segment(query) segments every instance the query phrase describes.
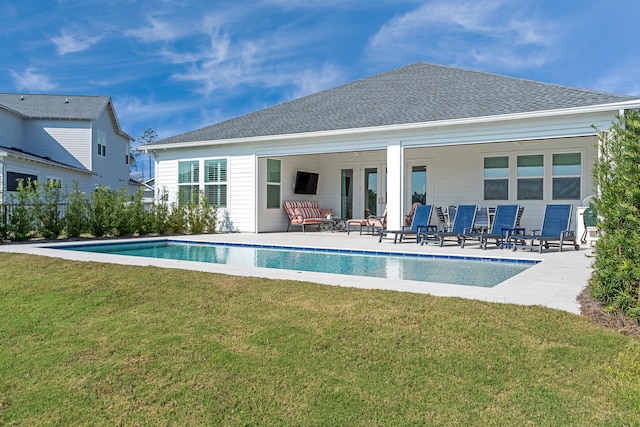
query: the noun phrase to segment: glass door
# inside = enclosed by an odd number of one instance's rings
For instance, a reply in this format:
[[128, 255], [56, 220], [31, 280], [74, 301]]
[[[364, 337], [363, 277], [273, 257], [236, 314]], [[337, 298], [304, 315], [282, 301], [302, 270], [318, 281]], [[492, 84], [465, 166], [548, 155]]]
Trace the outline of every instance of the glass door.
[[341, 169], [341, 187], [340, 212], [341, 218], [346, 219], [353, 219], [353, 183], [354, 169]]
[[374, 167], [364, 167], [364, 195], [363, 199], [365, 211], [369, 215], [379, 216], [383, 215], [385, 203], [386, 203], [386, 189], [384, 177], [382, 176], [383, 166], [378, 166]]
[[424, 165], [420, 165], [416, 166], [411, 166], [411, 178], [410, 182], [411, 188], [411, 204], [418, 202], [422, 204], [422, 205], [426, 205], [427, 195], [427, 167]]
[[413, 204], [417, 202], [423, 205], [433, 204], [433, 182], [431, 174], [433, 169], [431, 159], [426, 159], [422, 160], [415, 160], [408, 163], [405, 168], [405, 185], [404, 204], [405, 214], [409, 212]]

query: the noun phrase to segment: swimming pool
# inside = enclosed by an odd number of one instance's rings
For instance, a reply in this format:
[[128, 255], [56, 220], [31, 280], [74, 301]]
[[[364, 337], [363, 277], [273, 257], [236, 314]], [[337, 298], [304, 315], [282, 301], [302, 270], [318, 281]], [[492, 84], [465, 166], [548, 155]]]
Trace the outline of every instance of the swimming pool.
[[228, 243], [202, 243], [168, 239], [146, 242], [100, 243], [58, 246], [54, 249], [60, 249], [87, 252], [223, 264], [239, 266], [256, 267], [329, 273], [353, 276], [363, 276], [484, 287], [492, 287], [536, 264], [536, 260], [503, 259], [408, 253], [355, 250], [323, 249], [298, 247]]

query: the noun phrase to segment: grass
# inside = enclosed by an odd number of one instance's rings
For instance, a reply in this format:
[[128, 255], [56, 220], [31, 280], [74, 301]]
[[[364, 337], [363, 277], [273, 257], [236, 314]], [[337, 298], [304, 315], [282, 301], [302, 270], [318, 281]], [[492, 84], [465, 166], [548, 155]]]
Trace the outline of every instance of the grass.
[[600, 327], [579, 316], [540, 307], [527, 307], [386, 291], [359, 290], [298, 282], [236, 277], [188, 271], [79, 262], [15, 254], [0, 255], [0, 425], [369, 425], [577, 425], [640, 425], [640, 341]]

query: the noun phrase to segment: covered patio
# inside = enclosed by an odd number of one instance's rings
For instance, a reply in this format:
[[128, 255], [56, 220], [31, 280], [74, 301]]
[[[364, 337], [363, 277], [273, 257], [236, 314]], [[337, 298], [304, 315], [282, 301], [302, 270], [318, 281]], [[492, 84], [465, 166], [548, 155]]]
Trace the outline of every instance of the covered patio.
[[[258, 160], [258, 173], [259, 181], [255, 208], [257, 233], [283, 231], [287, 229], [287, 216], [279, 202], [268, 204], [267, 192], [259, 190], [273, 184], [267, 181], [269, 165], [276, 161], [280, 168], [280, 199], [314, 201], [322, 208], [331, 209], [335, 217], [345, 219], [362, 218], [369, 214], [381, 216], [386, 208], [388, 229], [399, 229], [414, 202], [444, 207], [471, 204], [493, 208], [499, 204], [517, 204], [524, 207], [521, 226], [528, 230], [540, 228], [546, 205], [550, 203], [568, 203], [574, 206], [571, 229], [576, 230], [580, 222], [576, 214], [584, 199], [593, 194], [592, 166], [597, 156], [596, 136], [587, 136], [493, 142], [484, 142], [479, 138], [459, 141], [456, 145], [433, 143], [424, 138], [403, 141], [396, 147], [382, 147], [366, 149], [366, 144], [349, 147], [349, 151], [332, 152], [336, 147], [325, 147], [326, 152], [296, 153], [289, 155], [274, 152], [262, 154]], [[318, 175], [317, 193], [302, 195], [294, 193], [296, 174], [300, 171], [312, 172]], [[437, 218], [433, 215], [431, 224], [437, 225]]]

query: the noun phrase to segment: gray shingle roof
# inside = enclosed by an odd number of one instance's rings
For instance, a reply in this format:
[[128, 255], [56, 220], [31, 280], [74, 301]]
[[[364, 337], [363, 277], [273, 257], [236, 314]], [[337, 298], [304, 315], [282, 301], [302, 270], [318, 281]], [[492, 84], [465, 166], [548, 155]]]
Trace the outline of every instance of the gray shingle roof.
[[48, 94], [30, 94], [0, 93], [0, 107], [11, 111], [29, 119], [50, 119], [73, 120], [96, 120], [104, 110], [108, 107], [116, 131], [123, 136], [132, 140], [132, 138], [121, 130], [119, 123], [111, 102], [111, 98], [107, 96], [52, 95]]
[[359, 80], [196, 130], [155, 142], [157, 144], [229, 139], [335, 130], [458, 119], [598, 105], [633, 100], [638, 98], [552, 84], [419, 62], [387, 72]]
[[110, 97], [98, 96], [78, 96], [56, 95], [30, 94], [0, 93], [0, 105], [28, 118], [40, 118], [92, 120], [98, 118], [110, 101]]

